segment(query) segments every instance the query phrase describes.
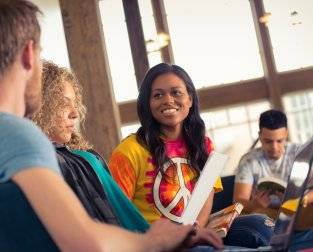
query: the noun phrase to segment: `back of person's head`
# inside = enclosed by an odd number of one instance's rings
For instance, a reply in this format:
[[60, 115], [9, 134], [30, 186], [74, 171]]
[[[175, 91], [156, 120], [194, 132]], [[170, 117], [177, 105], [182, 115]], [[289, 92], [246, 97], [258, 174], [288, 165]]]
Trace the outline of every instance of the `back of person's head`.
[[[62, 118], [63, 113], [66, 106], [64, 98], [64, 86], [66, 82], [71, 84], [75, 93], [75, 98], [76, 108], [79, 115], [78, 119], [81, 127], [85, 118], [86, 109], [82, 101], [82, 90], [74, 73], [69, 69], [59, 66], [53, 62], [44, 60], [43, 62], [42, 85], [42, 105], [39, 111], [32, 116], [32, 120], [49, 136], [51, 132], [58, 126], [59, 118]], [[73, 133], [70, 141], [66, 145], [72, 149], [90, 149], [91, 145], [86, 141], [78, 130]]]
[[183, 136], [188, 148], [188, 157], [192, 166], [197, 169], [201, 170], [206, 160], [208, 155], [205, 148], [205, 126], [203, 121], [200, 116], [199, 100], [197, 94], [196, 89], [192, 80], [186, 71], [181, 67], [173, 64], [161, 63], [151, 68], [146, 74], [140, 87], [137, 102], [137, 112], [141, 126], [137, 132], [137, 139], [141, 142], [146, 145], [156, 160], [158, 168], [162, 166], [167, 160], [165, 153], [163, 142], [160, 138], [161, 133], [160, 130], [160, 124], [153, 116], [150, 107], [150, 99], [153, 83], [155, 79], [162, 75], [172, 73], [182, 79], [185, 84], [188, 93], [192, 100], [192, 105], [186, 118], [183, 123]]
[[28, 41], [32, 40], [34, 43], [39, 45], [40, 35], [40, 26], [37, 18], [37, 14], [41, 12], [38, 7], [32, 3], [26, 0], [0, 0], [0, 76], [4, 75], [7, 70], [14, 62], [17, 56], [28, 42]]
[[261, 113], [259, 120], [259, 129], [266, 128], [271, 130], [275, 130], [281, 128], [287, 128], [287, 119], [286, 115], [282, 112], [277, 110], [271, 109]]

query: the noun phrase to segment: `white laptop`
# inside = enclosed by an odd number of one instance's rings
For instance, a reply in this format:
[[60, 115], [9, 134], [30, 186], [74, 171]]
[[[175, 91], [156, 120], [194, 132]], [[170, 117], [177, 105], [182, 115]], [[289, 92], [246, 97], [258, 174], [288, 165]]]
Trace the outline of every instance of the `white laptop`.
[[228, 159], [229, 158], [225, 155], [214, 151], [210, 153], [210, 154], [206, 162], [198, 180], [192, 193], [189, 202], [186, 207], [182, 215], [182, 224], [193, 224], [196, 220], [204, 204], [208, 198], [211, 191], [216, 181], [221, 174], [224, 167]]

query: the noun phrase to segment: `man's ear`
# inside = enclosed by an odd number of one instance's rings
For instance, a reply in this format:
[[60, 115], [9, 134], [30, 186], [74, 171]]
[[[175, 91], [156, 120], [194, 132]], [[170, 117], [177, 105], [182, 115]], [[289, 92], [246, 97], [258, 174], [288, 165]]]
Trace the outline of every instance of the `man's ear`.
[[32, 69], [34, 63], [34, 59], [35, 49], [34, 43], [31, 39], [24, 47], [22, 51], [21, 60], [22, 65], [26, 71]]

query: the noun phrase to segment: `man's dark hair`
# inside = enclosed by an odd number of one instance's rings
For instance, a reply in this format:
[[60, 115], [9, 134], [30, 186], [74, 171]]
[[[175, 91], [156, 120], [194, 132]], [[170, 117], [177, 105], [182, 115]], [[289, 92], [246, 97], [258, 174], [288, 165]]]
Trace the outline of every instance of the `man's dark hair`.
[[37, 13], [41, 13], [38, 7], [32, 3], [26, 0], [0, 0], [0, 76], [4, 74], [8, 68], [12, 65], [16, 57], [30, 40], [34, 41], [34, 44], [39, 44], [40, 34], [40, 26], [37, 17]]
[[285, 114], [285, 113], [282, 112], [277, 110], [271, 109], [261, 113], [259, 121], [259, 129], [266, 128], [272, 130], [278, 129], [283, 127], [287, 128], [287, 118]]

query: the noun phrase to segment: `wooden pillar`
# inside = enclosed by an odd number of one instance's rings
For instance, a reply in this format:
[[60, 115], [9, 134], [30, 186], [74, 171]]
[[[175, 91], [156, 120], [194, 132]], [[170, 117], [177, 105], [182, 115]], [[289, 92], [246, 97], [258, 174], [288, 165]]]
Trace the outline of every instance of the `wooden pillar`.
[[[165, 33], [169, 35], [170, 36], [167, 20], [167, 17], [163, 0], [151, 0], [152, 7], [153, 11], [155, 24], [157, 32], [158, 33]], [[171, 43], [171, 39], [170, 38], [169, 43], [166, 47], [165, 47], [161, 49], [161, 55], [163, 62], [169, 63], [173, 64], [175, 62]]]
[[60, 4], [71, 66], [77, 76], [79, 81], [83, 88], [83, 98], [87, 108], [87, 113], [85, 127], [85, 134], [88, 140], [93, 144], [95, 149], [106, 158], [108, 158], [112, 150], [120, 141], [120, 119], [118, 107], [115, 101], [112, 84], [106, 49], [104, 40], [98, 0], [60, 0]]
[[144, 77], [149, 68], [149, 64], [145, 42], [145, 40], [142, 26], [140, 12], [137, 0], [123, 0], [124, 13], [127, 26], [128, 33], [133, 61], [138, 88], [139, 88]]
[[259, 23], [259, 18], [265, 14], [263, 0], [250, 0], [250, 4], [252, 12], [254, 24], [256, 32], [261, 58], [263, 68], [265, 77], [269, 92], [270, 100], [273, 108], [283, 111], [284, 110], [282, 102], [280, 82], [279, 81], [275, 63], [269, 32], [268, 27], [263, 23]]

